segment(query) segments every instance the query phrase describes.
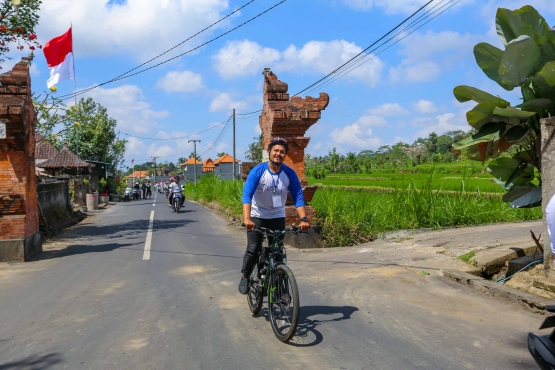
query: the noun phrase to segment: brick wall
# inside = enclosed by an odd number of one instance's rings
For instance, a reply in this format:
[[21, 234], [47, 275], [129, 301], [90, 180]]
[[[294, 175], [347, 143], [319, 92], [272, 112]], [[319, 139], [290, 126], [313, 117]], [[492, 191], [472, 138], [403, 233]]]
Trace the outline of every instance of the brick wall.
[[[289, 150], [284, 163], [288, 166], [293, 168], [299, 177], [305, 194], [305, 200], [311, 200], [317, 188], [311, 187], [307, 188], [308, 180], [305, 175], [304, 152], [311, 138], [304, 136], [307, 130], [321, 118], [321, 111], [325, 109], [329, 102], [329, 95], [321, 92], [318, 98], [308, 96], [304, 98], [296, 97], [290, 98], [287, 84], [279, 80], [275, 74], [267, 69], [264, 74], [264, 105], [259, 120], [264, 139], [263, 147], [267, 148], [270, 138], [279, 136], [285, 138], [289, 144]], [[287, 223], [295, 222], [297, 215], [294, 206], [286, 206], [286, 219]], [[312, 207], [307, 207], [308, 219], [316, 217]]]
[[6, 139], [0, 139], [0, 240], [25, 238], [39, 232], [39, 221], [38, 217], [34, 153], [35, 153], [35, 141], [34, 137], [36, 122], [36, 118], [31, 99], [31, 85], [29, 72], [30, 62], [29, 58], [24, 58], [10, 71], [0, 75], [0, 121], [6, 123], [7, 135]]

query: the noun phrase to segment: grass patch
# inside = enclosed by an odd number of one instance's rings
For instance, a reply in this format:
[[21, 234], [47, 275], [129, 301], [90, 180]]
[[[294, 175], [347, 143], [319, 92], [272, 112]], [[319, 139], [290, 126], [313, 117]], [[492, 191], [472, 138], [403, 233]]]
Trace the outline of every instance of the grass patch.
[[[542, 219], [542, 212], [540, 207], [528, 209], [512, 209], [497, 196], [473, 192], [463, 189], [456, 191], [437, 190], [436, 176], [433, 174], [419, 182], [411, 182], [402, 188], [387, 188], [382, 192], [367, 192], [332, 189], [319, 189], [310, 204], [315, 208], [322, 231], [322, 236], [329, 247], [354, 245], [372, 240], [387, 232], [395, 230], [429, 228], [438, 229], [446, 227], [465, 226]], [[197, 185], [187, 184], [186, 193], [189, 198], [202, 203], [218, 202], [221, 208], [230, 216], [240, 218], [242, 211], [242, 199], [243, 181], [222, 180], [216, 176], [205, 176], [200, 179]]]
[[459, 256], [457, 257], [465, 262], [469, 263], [469, 260], [473, 257], [474, 257], [476, 253], [475, 251], [471, 251], [467, 253]]

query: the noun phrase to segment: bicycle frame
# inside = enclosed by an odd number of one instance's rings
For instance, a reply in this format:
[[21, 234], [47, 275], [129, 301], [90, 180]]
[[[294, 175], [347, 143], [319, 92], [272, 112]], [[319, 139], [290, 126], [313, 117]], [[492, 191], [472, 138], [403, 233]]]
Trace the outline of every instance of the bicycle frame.
[[[266, 238], [273, 237], [273, 243], [270, 243], [268, 238], [268, 246], [262, 248], [268, 248], [268, 270], [266, 276], [260, 284], [263, 290], [268, 288], [268, 281], [274, 281], [274, 276], [276, 268], [281, 264], [286, 265], [286, 254], [285, 247], [280, 245], [285, 240], [284, 238], [286, 231], [291, 231], [295, 234], [299, 233], [301, 229], [297, 227], [289, 227], [282, 231], [278, 230], [272, 230], [261, 227], [255, 227], [254, 231], [256, 231], [266, 236]], [[273, 293], [277, 287], [273, 286], [269, 290], [268, 298], [270, 305], [273, 301]]]

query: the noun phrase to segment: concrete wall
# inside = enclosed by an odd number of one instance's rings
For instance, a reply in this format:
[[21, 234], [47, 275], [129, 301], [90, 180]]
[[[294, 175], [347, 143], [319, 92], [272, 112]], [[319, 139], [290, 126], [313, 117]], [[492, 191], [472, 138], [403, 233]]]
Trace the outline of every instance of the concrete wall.
[[72, 207], [70, 201], [69, 191], [66, 181], [57, 181], [59, 182], [43, 183], [37, 183], [37, 189], [38, 201], [42, 212], [47, 220], [56, 215], [59, 209], [72, 212]]
[[[216, 166], [216, 167], [214, 171], [215, 174], [223, 179], [224, 179], [228, 180], [233, 178], [233, 164], [231, 163], [221, 163]], [[238, 179], [241, 178], [241, 164], [237, 163], [236, 166], [236, 176]]]

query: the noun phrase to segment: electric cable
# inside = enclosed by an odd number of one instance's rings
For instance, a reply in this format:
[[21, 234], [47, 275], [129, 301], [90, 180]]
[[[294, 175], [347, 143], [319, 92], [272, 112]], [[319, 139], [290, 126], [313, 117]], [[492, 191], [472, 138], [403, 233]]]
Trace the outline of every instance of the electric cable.
[[258, 18], [272, 10], [288, 0], [281, 0], [281, 1], [246, 21], [233, 28], [228, 31], [221, 34], [220, 35], [205, 42], [200, 45], [185, 52], [177, 55], [162, 62], [153, 65], [147, 68], [138, 71], [134, 73], [119, 77], [76, 92], [71, 94], [67, 94], [58, 98], [62, 100], [66, 100], [74, 98], [76, 96], [81, 95], [87, 92], [112, 82], [118, 81], [140, 74], [164, 64], [165, 64], [184, 55], [188, 54], [205, 46], [213, 42], [234, 31]]
[[430, 0], [416, 11], [406, 18], [400, 23], [365, 49], [343, 64], [330, 73], [314, 83], [306, 88], [291, 96], [292, 97], [297, 96], [307, 90], [311, 88], [322, 81], [326, 79], [330, 76], [336, 73], [361, 55], [365, 53], [369, 49], [382, 40], [410, 19], [435, 0]]
[[224, 121], [211, 127], [205, 130], [201, 131], [188, 135], [179, 137], [169, 138], [150, 138], [137, 136], [122, 132], [120, 133], [130, 137], [132, 137], [147, 140], [159, 141], [176, 140], [187, 138], [206, 132], [222, 125], [226, 123], [228, 121]]
[[[373, 59], [416, 31], [454, 6], [462, 0], [451, 0], [435, 11], [424, 17], [422, 20], [413, 22], [415, 24], [417, 24], [434, 14], [438, 12], [440, 13], [438, 14], [416, 28], [412, 30], [384, 49], [375, 54], [369, 54], [395, 38], [397, 36], [406, 32], [410, 27], [408, 26], [404, 29], [400, 31], [394, 36], [383, 43], [349, 66], [339, 74], [331, 79], [322, 84], [320, 84], [314, 87], [306, 93], [308, 95], [334, 82], [354, 70]], [[443, 0], [438, 4], [434, 8], [440, 4], [447, 0]], [[439, 12], [443, 7], [447, 7], [443, 11]], [[363, 60], [369, 56], [371, 57], [368, 60]]]

